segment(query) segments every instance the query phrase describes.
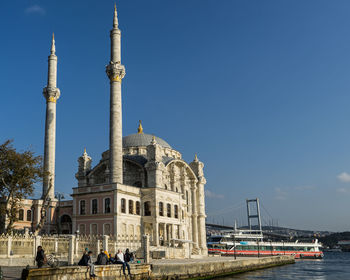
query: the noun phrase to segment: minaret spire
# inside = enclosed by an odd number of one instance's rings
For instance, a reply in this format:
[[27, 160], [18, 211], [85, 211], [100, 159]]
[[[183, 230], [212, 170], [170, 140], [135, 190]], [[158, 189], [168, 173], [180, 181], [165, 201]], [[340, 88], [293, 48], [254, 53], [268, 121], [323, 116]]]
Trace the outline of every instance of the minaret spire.
[[52, 41], [51, 50], [51, 54], [53, 54], [54, 55], [56, 50], [55, 45], [54, 32], [52, 35]]
[[109, 167], [110, 171], [110, 183], [123, 183], [123, 159], [122, 136], [122, 106], [121, 83], [125, 75], [125, 68], [121, 63], [121, 32], [118, 27], [117, 11], [115, 6], [114, 10], [113, 27], [110, 32], [111, 46], [111, 56], [109, 65], [107, 65], [106, 70], [107, 75], [110, 81], [110, 136], [109, 159], [110, 163]]
[[113, 28], [118, 28], [118, 23], [117, 10], [116, 5], [115, 3], [114, 10], [113, 24]]
[[47, 86], [43, 90], [43, 94], [46, 100], [46, 110], [45, 133], [44, 160], [44, 172], [45, 172], [43, 180], [43, 197], [48, 191], [50, 199], [54, 199], [55, 170], [55, 154], [56, 132], [56, 103], [60, 96], [60, 91], [57, 87], [57, 57], [55, 54], [55, 45], [54, 34], [52, 37], [51, 52], [48, 58], [48, 77]]

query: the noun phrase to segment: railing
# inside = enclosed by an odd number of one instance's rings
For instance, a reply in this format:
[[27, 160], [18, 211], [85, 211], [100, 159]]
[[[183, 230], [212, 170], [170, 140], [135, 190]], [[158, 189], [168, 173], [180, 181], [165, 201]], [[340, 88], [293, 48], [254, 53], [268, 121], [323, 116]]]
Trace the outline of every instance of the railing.
[[68, 259], [69, 255], [71, 259], [78, 258], [82, 255], [86, 248], [90, 251], [92, 251], [95, 257], [101, 249], [107, 250], [110, 254], [115, 254], [119, 248], [124, 251], [127, 247], [131, 251], [135, 251], [141, 248], [141, 243], [140, 236], [128, 235], [109, 236], [95, 235], [94, 236], [88, 235], [81, 235], [77, 236], [73, 235], [53, 236], [46, 235], [40, 236], [35, 236], [27, 234], [21, 234], [17, 235], [0, 235], [0, 258], [5, 258], [12, 257], [16, 258], [25, 257], [35, 257], [37, 246], [42, 246], [46, 254], [54, 254], [59, 257]]

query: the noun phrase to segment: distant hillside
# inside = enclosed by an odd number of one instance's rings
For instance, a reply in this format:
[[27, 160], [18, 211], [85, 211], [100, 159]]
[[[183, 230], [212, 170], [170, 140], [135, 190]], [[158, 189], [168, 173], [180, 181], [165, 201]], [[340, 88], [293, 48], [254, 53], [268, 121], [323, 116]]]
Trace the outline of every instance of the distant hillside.
[[323, 237], [319, 238], [319, 239], [325, 247], [328, 247], [333, 248], [337, 245], [338, 241], [343, 240], [350, 240], [350, 232], [341, 232], [339, 233], [333, 233]]

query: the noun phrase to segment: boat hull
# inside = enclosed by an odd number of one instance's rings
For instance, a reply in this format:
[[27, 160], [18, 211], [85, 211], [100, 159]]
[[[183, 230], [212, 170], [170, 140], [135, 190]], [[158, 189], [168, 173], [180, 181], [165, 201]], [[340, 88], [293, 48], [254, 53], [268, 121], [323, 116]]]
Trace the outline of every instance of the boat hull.
[[295, 259], [322, 259], [323, 257], [323, 252], [321, 251], [316, 252], [296, 251], [270, 251], [262, 250], [258, 251], [254, 250], [232, 250], [218, 249], [214, 248], [216, 249], [208, 249], [209, 254], [218, 254], [226, 256], [233, 256], [235, 255], [241, 257], [259, 257], [268, 256], [289, 255], [294, 255]]

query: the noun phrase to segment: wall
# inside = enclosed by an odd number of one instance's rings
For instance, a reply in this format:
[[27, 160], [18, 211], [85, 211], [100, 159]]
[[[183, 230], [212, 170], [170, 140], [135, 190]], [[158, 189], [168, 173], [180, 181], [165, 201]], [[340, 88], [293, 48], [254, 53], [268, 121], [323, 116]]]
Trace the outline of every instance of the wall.
[[[38, 280], [74, 280], [89, 279], [89, 272], [87, 267], [75, 266], [68, 266], [64, 267], [52, 268], [30, 269], [27, 280], [33, 279]], [[121, 265], [109, 265], [105, 266], [95, 266], [95, 274], [99, 277], [103, 277], [104, 280], [114, 280], [125, 279], [123, 274]], [[150, 265], [140, 264], [130, 264], [131, 272], [134, 280], [143, 279], [148, 279], [150, 271]]]

